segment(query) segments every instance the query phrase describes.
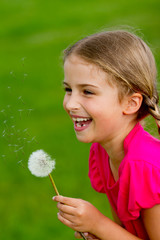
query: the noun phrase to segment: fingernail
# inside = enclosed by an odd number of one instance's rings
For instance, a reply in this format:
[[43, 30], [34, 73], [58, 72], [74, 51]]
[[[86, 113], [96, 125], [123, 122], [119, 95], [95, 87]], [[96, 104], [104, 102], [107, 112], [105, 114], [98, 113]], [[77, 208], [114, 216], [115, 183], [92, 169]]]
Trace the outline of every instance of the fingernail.
[[84, 232], [84, 234], [87, 238], [88, 235], [88, 232]]
[[54, 197], [53, 195], [52, 200], [55, 200], [55, 196]]

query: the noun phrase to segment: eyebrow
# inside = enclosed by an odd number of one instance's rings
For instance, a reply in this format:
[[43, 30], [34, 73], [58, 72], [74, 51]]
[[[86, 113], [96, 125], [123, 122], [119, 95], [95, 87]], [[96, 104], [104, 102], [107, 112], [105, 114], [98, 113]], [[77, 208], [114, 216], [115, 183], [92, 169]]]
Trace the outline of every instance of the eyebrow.
[[[82, 87], [86, 87], [90, 86], [91, 87], [97, 88], [99, 87], [91, 84], [78, 84], [78, 86]], [[62, 83], [67, 86], [69, 86], [69, 84], [67, 82], [63, 81]]]

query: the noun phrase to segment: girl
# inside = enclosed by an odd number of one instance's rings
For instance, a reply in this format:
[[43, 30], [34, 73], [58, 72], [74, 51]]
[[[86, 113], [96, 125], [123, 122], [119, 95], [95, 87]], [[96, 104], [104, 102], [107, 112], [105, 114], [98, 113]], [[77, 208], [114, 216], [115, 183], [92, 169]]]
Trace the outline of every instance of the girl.
[[159, 229], [160, 218], [160, 142], [145, 131], [140, 124], [140, 120], [151, 114], [155, 119], [159, 129], [160, 123], [160, 114], [158, 106], [158, 94], [156, 88], [156, 70], [155, 61], [150, 49], [140, 38], [126, 31], [114, 31], [104, 32], [92, 35], [79, 41], [72, 46], [65, 50], [64, 61], [64, 87], [66, 92], [63, 105], [73, 122], [76, 135], [79, 141], [93, 143], [91, 147], [89, 161], [89, 175], [92, 186], [96, 191], [106, 194], [109, 200], [113, 214], [114, 222], [102, 214], [91, 204], [83, 200], [58, 196], [52, 198], [58, 202], [58, 219], [66, 225], [77, 231], [76, 237], [80, 238], [79, 231], [84, 233], [87, 239], [116, 240], [134, 240], [138, 239], [151, 240], [156, 240], [160, 239], [160, 227]]

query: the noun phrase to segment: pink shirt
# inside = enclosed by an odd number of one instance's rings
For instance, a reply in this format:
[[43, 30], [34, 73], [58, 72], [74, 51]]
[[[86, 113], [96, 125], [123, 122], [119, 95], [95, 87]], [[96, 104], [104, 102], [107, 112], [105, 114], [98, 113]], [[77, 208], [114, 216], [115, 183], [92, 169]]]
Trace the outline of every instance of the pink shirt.
[[160, 203], [160, 141], [153, 137], [143, 129], [141, 125], [138, 123], [129, 134], [124, 141], [124, 146], [125, 156], [120, 165], [119, 170], [119, 178], [117, 182], [113, 178], [109, 163], [109, 158], [107, 153], [101, 145], [97, 143], [93, 143], [91, 147], [89, 161], [89, 177], [93, 188], [97, 191], [106, 194], [112, 206], [123, 225], [128, 231], [142, 239], [148, 240], [149, 238], [145, 230], [141, 216], [141, 209], [151, 208], [155, 205]]

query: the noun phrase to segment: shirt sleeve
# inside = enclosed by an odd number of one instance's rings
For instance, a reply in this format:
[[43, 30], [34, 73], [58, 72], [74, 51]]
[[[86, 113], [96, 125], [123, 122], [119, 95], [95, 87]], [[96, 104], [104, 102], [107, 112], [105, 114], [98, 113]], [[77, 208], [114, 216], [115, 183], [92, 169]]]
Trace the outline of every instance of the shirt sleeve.
[[98, 154], [96, 150], [96, 143], [95, 143], [93, 144], [92, 145], [90, 150], [89, 161], [89, 173], [88, 175], [90, 179], [91, 183], [92, 188], [98, 192], [103, 193], [105, 193], [105, 189], [103, 183], [100, 173], [98, 166]]
[[143, 161], [131, 161], [127, 163], [126, 163], [123, 170], [123, 175], [121, 179], [120, 186], [120, 188], [118, 200], [118, 211], [120, 215], [120, 218], [124, 220], [132, 220], [137, 219], [140, 215], [140, 211], [143, 209], [151, 208], [155, 205], [160, 203], [160, 169], [156, 166], [155, 166], [150, 163]]

